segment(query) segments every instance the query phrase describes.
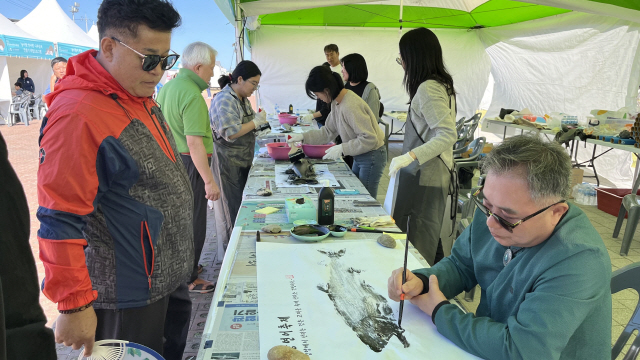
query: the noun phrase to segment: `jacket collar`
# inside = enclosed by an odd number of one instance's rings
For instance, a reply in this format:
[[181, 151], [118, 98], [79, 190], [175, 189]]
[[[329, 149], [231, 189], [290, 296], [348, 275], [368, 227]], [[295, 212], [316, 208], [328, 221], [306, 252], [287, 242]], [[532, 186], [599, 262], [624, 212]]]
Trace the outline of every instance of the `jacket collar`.
[[185, 78], [190, 80], [194, 82], [202, 92], [204, 90], [208, 87], [208, 84], [194, 72], [192, 70], [184, 68], [181, 68], [178, 73], [177, 77], [181, 78]]

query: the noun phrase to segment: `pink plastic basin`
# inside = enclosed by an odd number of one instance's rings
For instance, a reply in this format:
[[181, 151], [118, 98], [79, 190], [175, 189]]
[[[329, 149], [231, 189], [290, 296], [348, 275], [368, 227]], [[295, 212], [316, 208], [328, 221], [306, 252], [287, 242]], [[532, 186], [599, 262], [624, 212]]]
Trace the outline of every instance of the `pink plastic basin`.
[[302, 147], [303, 151], [307, 157], [314, 158], [321, 158], [326, 154], [326, 150], [334, 146], [333, 142], [332, 144], [320, 145], [309, 145], [303, 144]]
[[268, 153], [273, 160], [288, 160], [289, 158], [288, 154], [290, 150], [289, 144], [285, 143], [268, 143], [266, 145]]
[[279, 113], [278, 116], [279, 119], [282, 118], [296, 117], [295, 116], [294, 114], [284, 113]]
[[297, 122], [298, 118], [294, 116], [292, 117], [285, 117], [287, 118], [280, 117], [279, 120], [280, 124], [284, 124], [295, 125]]

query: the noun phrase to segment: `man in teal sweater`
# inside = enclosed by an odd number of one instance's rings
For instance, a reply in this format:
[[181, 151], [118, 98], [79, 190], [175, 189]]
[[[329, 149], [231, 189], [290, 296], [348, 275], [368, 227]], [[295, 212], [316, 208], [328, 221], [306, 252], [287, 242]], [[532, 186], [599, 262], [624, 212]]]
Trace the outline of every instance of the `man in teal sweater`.
[[[472, 223], [455, 242], [451, 255], [430, 268], [407, 271], [407, 282], [402, 286], [402, 268], [395, 270], [389, 280], [389, 297], [397, 302], [402, 292], [411, 303], [430, 315], [439, 332], [461, 348], [483, 359], [610, 359], [611, 331], [611, 263], [603, 241], [586, 216], [578, 207], [565, 201], [569, 194], [571, 166], [570, 157], [559, 144], [544, 142], [535, 137], [517, 136], [506, 140], [489, 154], [483, 164], [483, 171], [486, 175], [484, 187], [473, 195], [478, 206]], [[479, 284], [482, 290], [480, 303], [475, 314], [463, 312], [446, 300]]]

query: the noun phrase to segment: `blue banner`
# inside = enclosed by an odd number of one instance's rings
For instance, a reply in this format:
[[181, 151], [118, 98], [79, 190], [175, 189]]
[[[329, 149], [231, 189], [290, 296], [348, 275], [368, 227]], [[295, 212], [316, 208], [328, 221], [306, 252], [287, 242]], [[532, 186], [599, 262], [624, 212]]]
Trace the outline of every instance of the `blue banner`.
[[63, 43], [58, 43], [58, 56], [64, 57], [64, 58], [68, 59], [73, 56], [77, 55], [88, 50], [94, 49], [90, 47], [79, 46]]
[[0, 55], [5, 56], [30, 58], [51, 59], [55, 57], [54, 50], [54, 44], [51, 42], [4, 35], [0, 35]]

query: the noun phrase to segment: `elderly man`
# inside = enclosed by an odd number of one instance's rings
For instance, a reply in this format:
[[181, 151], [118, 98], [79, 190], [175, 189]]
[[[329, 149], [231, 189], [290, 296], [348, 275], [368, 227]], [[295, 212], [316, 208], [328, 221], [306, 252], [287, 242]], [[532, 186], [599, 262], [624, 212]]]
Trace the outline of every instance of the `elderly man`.
[[57, 57], [51, 60], [51, 66], [53, 73], [50, 78], [50, 82], [49, 86], [45, 90], [43, 94], [45, 95], [50, 93], [55, 90], [55, 84], [66, 74], [67, 60], [63, 57]]
[[177, 62], [178, 56], [170, 50], [171, 31], [180, 24], [180, 16], [167, 0], [103, 0], [98, 11], [99, 51], [91, 50], [70, 58], [65, 76], [55, 85], [55, 91], [44, 98], [50, 106], [41, 128], [38, 179], [38, 207], [40, 256], [45, 268], [43, 294], [58, 305], [59, 315], [55, 331], [56, 341], [76, 349], [85, 345], [85, 355], [90, 354], [95, 340], [116, 339], [132, 341], [149, 347], [169, 359], [181, 359], [186, 343], [191, 307], [186, 281], [193, 262], [193, 192], [171, 133], [158, 106], [151, 97], [163, 73]]
[[[472, 223], [456, 241], [450, 255], [431, 268], [407, 271], [407, 282], [402, 286], [402, 268], [394, 271], [388, 282], [389, 297], [397, 301], [403, 291], [406, 299], [429, 315], [440, 333], [468, 352], [485, 359], [606, 359], [610, 357], [611, 333], [611, 296], [610, 289], [611, 263], [603, 242], [585, 214], [576, 206], [565, 201], [569, 193], [571, 163], [568, 155], [559, 144], [544, 142], [535, 137], [517, 136], [506, 140], [488, 155], [483, 165], [486, 178], [483, 189], [473, 196], [483, 195], [483, 200], [476, 199], [478, 207]], [[483, 290], [476, 314], [466, 314], [446, 300], [477, 285]]]
[[213, 74], [217, 52], [210, 46], [201, 42], [195, 42], [186, 46], [182, 55], [182, 67], [174, 79], [166, 83], [160, 91], [157, 98], [173, 134], [184, 165], [188, 174], [194, 194], [194, 210], [193, 225], [195, 258], [192, 271], [189, 281], [189, 288], [191, 292], [207, 293], [215, 290], [215, 285], [198, 277], [199, 261], [205, 241], [206, 231], [207, 199], [214, 201], [218, 200], [220, 196], [220, 190], [213, 178], [210, 168], [213, 145], [212, 132], [210, 127], [208, 109], [201, 92], [208, 88], [210, 80]]

